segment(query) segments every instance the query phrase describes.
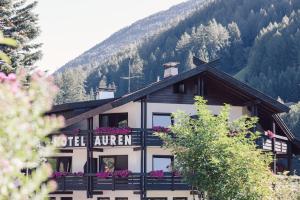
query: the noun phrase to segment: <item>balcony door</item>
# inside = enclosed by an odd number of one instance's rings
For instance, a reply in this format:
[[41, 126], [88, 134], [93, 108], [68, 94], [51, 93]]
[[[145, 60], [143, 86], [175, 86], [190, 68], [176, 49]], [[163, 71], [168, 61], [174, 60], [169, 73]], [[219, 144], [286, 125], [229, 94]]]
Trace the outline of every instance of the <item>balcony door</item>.
[[152, 127], [164, 127], [166, 128], [174, 124], [173, 118], [172, 117], [170, 113], [153, 113], [152, 120]]
[[165, 172], [172, 172], [172, 169], [174, 158], [173, 156], [165, 155], [153, 155], [152, 164], [152, 170], [154, 171], [159, 170], [163, 170]]
[[102, 172], [113, 172], [117, 170], [128, 170], [128, 155], [112, 155], [110, 156], [100, 156], [99, 159], [99, 170]]
[[60, 172], [71, 172], [72, 170], [72, 157], [50, 157], [52, 158], [48, 158], [47, 161], [51, 166], [53, 171]]
[[99, 127], [117, 127], [121, 128], [122, 127], [128, 127], [128, 113], [111, 113], [109, 114], [100, 114], [99, 117]]

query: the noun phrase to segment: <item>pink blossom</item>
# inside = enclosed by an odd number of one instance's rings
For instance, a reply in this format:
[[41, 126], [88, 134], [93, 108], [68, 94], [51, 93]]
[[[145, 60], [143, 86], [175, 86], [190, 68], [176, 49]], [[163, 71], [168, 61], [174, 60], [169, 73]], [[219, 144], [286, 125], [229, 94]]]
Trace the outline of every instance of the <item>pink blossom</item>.
[[97, 174], [96, 172], [96, 177], [103, 179], [107, 178], [107, 177], [111, 176], [111, 173], [109, 172], [98, 172]]
[[168, 133], [171, 131], [169, 130], [171, 129], [160, 126], [155, 126], [151, 129], [156, 132], [161, 132]]
[[127, 177], [131, 174], [131, 171], [127, 170], [116, 170], [116, 172], [115, 170], [113, 174], [118, 177], [124, 177], [122, 178]]
[[118, 135], [125, 135], [130, 133], [131, 131], [132, 130], [128, 127], [123, 128], [113, 127], [99, 127], [95, 129], [95, 134], [103, 134], [116, 135], [120, 134]]
[[6, 79], [7, 77], [5, 73], [1, 72], [0, 73], [0, 81], [2, 81]]
[[15, 81], [16, 79], [16, 75], [14, 73], [10, 73], [7, 77], [8, 80], [11, 81]]
[[267, 131], [265, 131], [265, 135], [266, 135], [271, 139], [275, 138], [276, 135], [274, 135], [276, 134], [269, 130]]
[[158, 178], [162, 178], [164, 175], [164, 174], [163, 170], [154, 170], [156, 171], [151, 171], [150, 173], [150, 177]]

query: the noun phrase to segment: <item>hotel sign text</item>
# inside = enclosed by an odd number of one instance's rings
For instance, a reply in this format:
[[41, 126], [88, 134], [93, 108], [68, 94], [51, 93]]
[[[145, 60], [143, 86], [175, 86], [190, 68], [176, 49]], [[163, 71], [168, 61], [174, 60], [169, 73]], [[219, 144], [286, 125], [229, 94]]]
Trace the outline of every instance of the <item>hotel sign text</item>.
[[[129, 135], [100, 135], [94, 136], [93, 141], [93, 146], [95, 147], [108, 146], [130, 146], [132, 143], [132, 135], [127, 134]], [[74, 135], [74, 136], [61, 135], [59, 136], [53, 136], [52, 139], [52, 143], [57, 147], [85, 147], [87, 143], [87, 136], [83, 135], [78, 136]]]

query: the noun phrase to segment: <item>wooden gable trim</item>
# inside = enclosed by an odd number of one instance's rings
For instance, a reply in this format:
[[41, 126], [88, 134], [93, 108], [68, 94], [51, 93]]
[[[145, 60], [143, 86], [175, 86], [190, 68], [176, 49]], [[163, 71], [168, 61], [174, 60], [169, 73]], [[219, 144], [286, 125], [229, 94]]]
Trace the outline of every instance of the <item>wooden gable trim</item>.
[[195, 68], [177, 75], [177, 76], [166, 78], [161, 81], [153, 83], [148, 86], [136, 91], [126, 95], [120, 98], [90, 110], [72, 118], [66, 120], [66, 126], [68, 126], [93, 116], [111, 109], [125, 104], [129, 102], [138, 100], [147, 95], [166, 87], [191, 77], [199, 75], [203, 73], [207, 73], [211, 74], [234, 88], [236, 88], [238, 93], [243, 93], [243, 97], [248, 95], [254, 99], [256, 98], [261, 100], [264, 105], [269, 108], [275, 113], [286, 112], [290, 109], [288, 107], [278, 102], [272, 98], [247, 85], [225, 73], [220, 71], [213, 67], [214, 63], [219, 61], [216, 60], [209, 63], [205, 63]]
[[285, 134], [289, 141], [292, 141], [299, 149], [300, 147], [300, 142], [294, 135], [284, 122], [281, 117], [277, 114], [273, 115], [272, 118], [273, 118], [275, 122], [282, 131]]
[[94, 116], [95, 115], [99, 115], [97, 114], [102, 113], [113, 108], [111, 104], [112, 103], [109, 103], [105, 104], [101, 106], [95, 108], [86, 112], [69, 119], [68, 118], [65, 122], [65, 125], [66, 127], [78, 122], [82, 121], [83, 119], [87, 119]]

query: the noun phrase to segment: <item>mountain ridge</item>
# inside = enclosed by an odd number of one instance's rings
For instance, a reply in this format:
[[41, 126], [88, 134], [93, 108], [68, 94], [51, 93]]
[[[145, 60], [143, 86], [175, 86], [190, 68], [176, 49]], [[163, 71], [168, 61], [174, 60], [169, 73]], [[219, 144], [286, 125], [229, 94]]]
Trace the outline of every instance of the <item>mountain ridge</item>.
[[[92, 62], [97, 56], [96, 60], [102, 60], [101, 63], [102, 63], [111, 56], [119, 52], [124, 48], [128, 47], [129, 45], [144, 39], [145, 37], [149, 37], [154, 36], [157, 30], [168, 24], [169, 26], [176, 22], [181, 20], [199, 8], [197, 8], [204, 0], [190, 0], [173, 6], [166, 10], [155, 13], [145, 18], [139, 20], [121, 29], [114, 33], [104, 40], [89, 49], [85, 51], [81, 54], [68, 62], [56, 70], [54, 74], [58, 72], [63, 72], [65, 69], [83, 65], [88, 65], [85, 60], [91, 60], [88, 62]], [[142, 29], [142, 33], [138, 33], [139, 28], [145, 24], [148, 24], [146, 31]], [[165, 19], [168, 17], [173, 17], [176, 16], [182, 16], [175, 20]], [[157, 26], [154, 21], [161, 21]], [[133, 36], [130, 34], [135, 34], [135, 39], [132, 39]], [[131, 35], [126, 37], [121, 35]], [[93, 52], [97, 51], [96, 56]], [[166, 26], [165, 29], [169, 28]]]

